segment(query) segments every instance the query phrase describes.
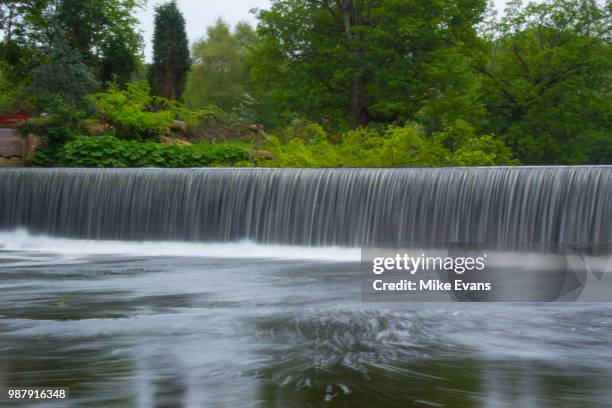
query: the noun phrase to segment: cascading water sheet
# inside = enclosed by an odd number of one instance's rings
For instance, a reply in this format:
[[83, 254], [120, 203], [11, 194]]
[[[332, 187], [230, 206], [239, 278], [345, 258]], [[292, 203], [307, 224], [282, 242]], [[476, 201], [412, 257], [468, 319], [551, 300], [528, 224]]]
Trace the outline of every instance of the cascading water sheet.
[[0, 229], [26, 228], [33, 232], [62, 237], [98, 239], [227, 242], [246, 240], [262, 243], [315, 246], [418, 245], [453, 242], [530, 243], [608, 242], [612, 240], [612, 166], [585, 167], [458, 168], [428, 169], [8, 169], [0, 171]]

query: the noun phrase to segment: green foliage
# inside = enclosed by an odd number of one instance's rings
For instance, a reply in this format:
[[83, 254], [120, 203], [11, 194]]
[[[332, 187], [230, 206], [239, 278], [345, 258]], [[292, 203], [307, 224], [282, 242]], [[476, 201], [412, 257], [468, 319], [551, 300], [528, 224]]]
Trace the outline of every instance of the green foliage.
[[132, 138], [149, 138], [164, 134], [172, 124], [175, 116], [176, 106], [171, 102], [163, 99], [150, 96], [147, 82], [130, 83], [124, 91], [111, 84], [107, 91], [95, 95], [96, 107], [102, 115], [115, 129], [118, 136]]
[[[0, 3], [0, 112], [52, 113], [48, 117], [33, 119], [22, 126], [22, 132], [43, 135], [43, 147], [31, 162], [41, 165], [71, 164], [94, 165], [94, 146], [110, 151], [99, 163], [161, 165], [160, 155], [169, 163], [217, 163], [216, 159], [197, 160], [187, 154], [201, 148], [165, 147], [153, 143], [129, 144], [113, 139], [80, 139], [75, 134], [109, 135], [142, 141], [175, 132], [191, 140], [262, 139], [262, 124], [274, 133], [265, 143], [274, 154], [273, 166], [367, 166], [458, 166], [530, 164], [612, 164], [612, 52], [610, 32], [612, 13], [609, 3], [599, 0], [548, 0], [524, 5], [518, 0], [510, 1], [503, 19], [483, 24], [485, 0], [374, 0], [370, 1], [274, 0], [269, 10], [260, 11], [257, 31], [244, 22], [231, 29], [221, 20], [207, 30], [207, 35], [193, 46], [193, 66], [191, 71], [184, 19], [174, 0], [156, 7], [153, 62], [148, 71], [150, 87], [134, 78], [144, 75], [135, 12], [145, 0], [20, 0]], [[137, 149], [157, 157], [154, 162], [127, 159], [116, 151]], [[109, 83], [107, 92], [91, 94], [99, 88], [96, 78]], [[69, 148], [83, 148], [92, 153], [81, 157]], [[178, 103], [184, 90], [185, 106]], [[244, 160], [241, 165], [260, 164]]]
[[50, 5], [50, 0], [21, 0], [19, 1], [0, 1], [0, 29], [2, 33], [0, 41], [0, 59], [5, 65], [7, 78], [14, 83], [26, 84], [30, 78], [30, 72], [33, 67], [32, 61], [36, 48], [36, 44], [45, 43], [41, 37], [41, 28], [48, 26], [44, 15], [46, 10]]
[[[483, 76], [478, 70], [478, 66], [483, 64], [486, 59], [485, 50], [477, 49], [466, 50], [460, 47], [438, 49], [434, 52], [435, 56], [424, 68], [428, 80], [440, 84], [435, 93], [421, 102], [419, 111], [415, 115], [416, 120], [430, 132], [440, 132], [447, 128], [447, 124], [461, 121], [465, 123], [469, 122], [473, 127], [480, 127], [485, 123], [487, 113], [482, 96], [485, 91], [483, 80]], [[484, 44], [478, 44], [485, 48]]]
[[513, 159], [511, 150], [500, 140], [496, 139], [489, 135], [485, 135], [480, 137], [470, 137], [455, 151], [453, 159], [453, 164], [457, 166], [484, 166], [507, 165], [516, 165], [520, 163], [517, 159]]
[[47, 7], [50, 6], [51, 0], [7, 0], [0, 2], [0, 27], [2, 30], [4, 39], [8, 42], [25, 42], [29, 39], [33, 29], [42, 27], [45, 22], [44, 14]]
[[218, 166], [235, 166], [249, 160], [247, 147], [240, 144], [199, 144], [188, 146], [182, 146], [175, 144], [160, 144], [152, 142], [142, 142], [118, 139], [111, 136], [93, 137], [79, 136], [68, 142], [60, 151], [54, 164], [69, 167], [195, 167]]
[[27, 121], [17, 126], [23, 136], [27, 136], [29, 134], [34, 134], [41, 135], [45, 134], [52, 128], [60, 125], [60, 121], [55, 117], [51, 115], [46, 115], [48, 116], [31, 118]]
[[[249, 60], [259, 97], [264, 105], [278, 116], [291, 120], [292, 113], [318, 121], [330, 120], [341, 126], [347, 123], [353, 127], [375, 122], [401, 122], [414, 116], [423, 101], [438, 97], [444, 90], [449, 76], [436, 75], [428, 69], [431, 64], [437, 64], [439, 72], [454, 65], [479, 46], [475, 28], [485, 8], [484, 0], [440, 1], [419, 0], [333, 1], [283, 0], [274, 2], [270, 10], [259, 12], [258, 40]], [[458, 48], [465, 52], [451, 51]]]
[[54, 24], [65, 27], [70, 39], [70, 45], [81, 52], [85, 63], [96, 70], [99, 79], [106, 82], [115, 76], [122, 83], [128, 80], [131, 73], [135, 70], [139, 60], [141, 47], [137, 33], [138, 20], [135, 16], [136, 11], [144, 7], [145, 2], [140, 0], [60, 0], [58, 4], [54, 15], [55, 19]]
[[97, 83], [88, 68], [82, 61], [81, 54], [70, 47], [63, 36], [58, 34], [46, 51], [46, 60], [34, 69], [32, 73], [32, 82], [28, 89], [30, 93], [38, 98], [43, 109], [49, 112], [64, 116], [69, 119], [93, 112], [93, 106], [89, 94], [97, 87]]
[[339, 136], [339, 141], [335, 143], [328, 141], [330, 139], [318, 125], [310, 124], [293, 133], [284, 144], [275, 136], [269, 136], [267, 147], [275, 155], [271, 165], [281, 167], [396, 167], [451, 166], [455, 165], [466, 166], [513, 165], [519, 163], [511, 158], [509, 149], [500, 141], [488, 136], [477, 137], [470, 133], [461, 141], [457, 150], [453, 151], [444, 145], [444, 137], [438, 134], [436, 138], [426, 137], [421, 129], [414, 125], [402, 127], [391, 127], [387, 130], [379, 131], [369, 128], [360, 128], [349, 131]]
[[9, 113], [13, 112], [13, 107], [15, 103], [16, 99], [16, 91], [10, 82], [8, 75], [6, 64], [0, 64], [0, 113]]
[[500, 135], [522, 161], [528, 164], [572, 164], [607, 161], [612, 163], [612, 156], [602, 157], [600, 149], [593, 149], [604, 134], [612, 135], [612, 48], [609, 41], [612, 18], [610, 6], [593, 0], [554, 0], [522, 6], [520, 2], [511, 2], [502, 21], [495, 26], [498, 35], [493, 45], [492, 58], [486, 69], [487, 77], [484, 96], [490, 114], [486, 131]]
[[233, 32], [223, 20], [219, 19], [214, 26], [208, 27], [206, 37], [196, 42], [193, 47], [193, 64], [187, 80], [184, 97], [185, 104], [192, 108], [201, 108], [211, 105], [215, 105], [228, 112], [238, 108], [248, 92], [249, 75], [244, 65], [244, 57], [249, 47], [254, 41], [254, 31], [247, 23], [239, 23]]
[[124, 87], [137, 73], [137, 72], [142, 65], [138, 55], [133, 49], [129, 48], [129, 44], [122, 40], [120, 36], [109, 39], [109, 43], [104, 45], [103, 50], [104, 55], [100, 63], [99, 76], [103, 83], [112, 82]]
[[37, 118], [32, 118], [19, 126], [20, 132], [24, 135], [33, 134], [42, 136], [41, 144], [37, 148], [33, 157], [26, 158], [29, 165], [47, 167], [58, 163], [61, 150], [66, 142], [75, 136], [75, 133], [69, 122], [66, 122], [62, 116], [55, 116], [49, 115], [49, 116]]
[[[106, 81], [114, 75], [121, 79], [128, 79], [131, 70], [139, 63], [141, 46], [136, 29], [138, 22], [134, 12], [145, 4], [142, 0], [25, 0], [15, 1], [11, 0], [0, 3], [0, 29], [3, 33], [3, 38], [0, 44], [0, 58], [11, 66], [11, 80], [22, 81], [28, 78], [41, 45], [48, 46], [58, 34], [65, 36], [69, 47], [78, 51], [84, 64], [100, 79]], [[120, 56], [121, 62], [111, 63], [110, 59]]]
[[149, 81], [153, 95], [173, 100], [179, 99], [183, 92], [187, 75], [190, 68], [190, 59], [184, 18], [177, 6], [175, 0], [155, 7], [155, 24], [153, 42], [153, 62], [149, 69]]

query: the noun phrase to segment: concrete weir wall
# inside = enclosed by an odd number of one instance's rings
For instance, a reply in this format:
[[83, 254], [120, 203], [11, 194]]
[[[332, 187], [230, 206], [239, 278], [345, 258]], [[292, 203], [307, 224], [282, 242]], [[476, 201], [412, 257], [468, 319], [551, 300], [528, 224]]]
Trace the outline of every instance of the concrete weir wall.
[[21, 136], [20, 132], [17, 129], [9, 127], [0, 127], [0, 167], [17, 166], [24, 166], [24, 157], [25, 157], [32, 153], [38, 141], [38, 137], [31, 135], [26, 138]]

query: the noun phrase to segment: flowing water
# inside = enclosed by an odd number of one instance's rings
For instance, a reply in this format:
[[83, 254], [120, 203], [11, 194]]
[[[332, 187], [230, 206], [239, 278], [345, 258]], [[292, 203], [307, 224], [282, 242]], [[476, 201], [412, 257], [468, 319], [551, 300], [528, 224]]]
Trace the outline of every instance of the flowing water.
[[119, 170], [4, 170], [0, 175], [0, 228], [28, 227], [34, 231], [55, 235], [96, 239], [203, 241], [228, 242], [245, 239], [263, 243], [316, 246], [337, 245], [348, 246], [416, 243], [421, 244], [458, 242], [612, 242], [612, 167], [553, 167], [549, 168], [479, 168], [391, 170], [377, 169], [276, 170], [272, 169], [198, 169], [176, 170], [147, 169]]
[[142, 407], [387, 407], [606, 407], [612, 405], [612, 308], [607, 304], [535, 304], [383, 303], [361, 302], [358, 245], [430, 244], [458, 240], [512, 244], [523, 242], [608, 242], [612, 236], [612, 167], [567, 168], [378, 170], [0, 170], [0, 386], [69, 386], [71, 399], [59, 406]]

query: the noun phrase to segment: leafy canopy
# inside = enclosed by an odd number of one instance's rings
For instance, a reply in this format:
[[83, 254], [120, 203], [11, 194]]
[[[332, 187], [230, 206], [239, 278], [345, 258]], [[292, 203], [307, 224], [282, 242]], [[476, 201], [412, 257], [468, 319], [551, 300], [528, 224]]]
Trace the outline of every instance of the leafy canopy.
[[610, 44], [612, 26], [611, 7], [593, 0], [555, 0], [542, 3], [529, 3], [524, 6], [518, 1], [511, 2], [503, 19], [495, 27], [498, 36], [493, 39], [491, 59], [487, 66], [484, 97], [489, 111], [488, 130], [502, 137], [525, 164], [588, 163], [612, 162], [612, 144], [609, 137], [612, 132], [612, 48]]
[[424, 101], [444, 94], [445, 78], [428, 68], [436, 63], [441, 71], [448, 64], [454, 65], [457, 59], [465, 58], [467, 52], [451, 51], [479, 47], [475, 26], [480, 20], [485, 7], [484, 0], [441, 0], [433, 2], [429, 0], [275, 0], [270, 10], [259, 12], [258, 41], [250, 60], [253, 75], [258, 87], [258, 96], [269, 110], [287, 121], [299, 116], [317, 120], [337, 121], [347, 117], [345, 124], [355, 127], [373, 122], [401, 122], [413, 117]]
[[251, 26], [246, 23], [239, 23], [233, 31], [223, 20], [219, 19], [213, 26], [208, 27], [206, 36], [193, 44], [192, 54], [193, 64], [187, 81], [184, 99], [187, 106], [195, 108], [201, 108], [210, 105], [215, 105], [228, 112], [237, 108], [249, 92], [249, 74], [244, 62], [245, 56], [255, 40], [255, 34]]

